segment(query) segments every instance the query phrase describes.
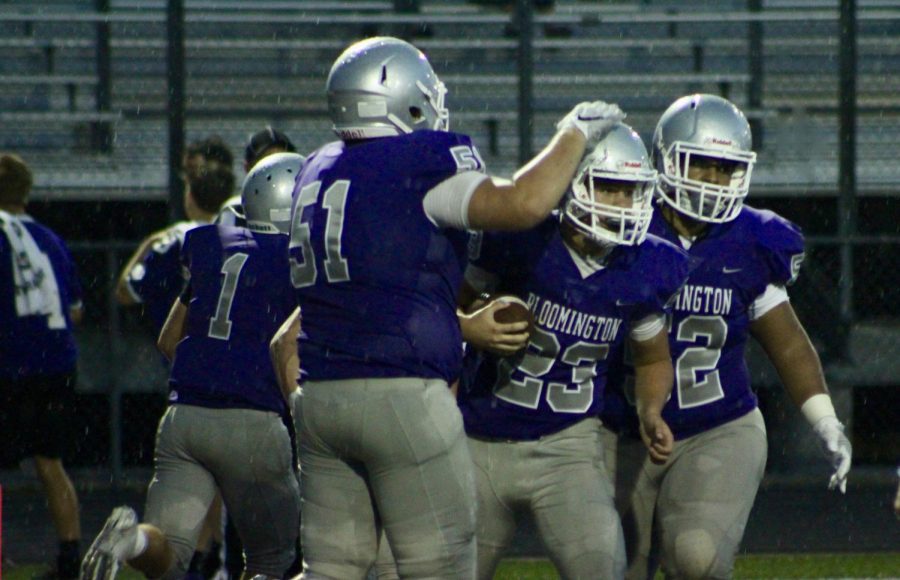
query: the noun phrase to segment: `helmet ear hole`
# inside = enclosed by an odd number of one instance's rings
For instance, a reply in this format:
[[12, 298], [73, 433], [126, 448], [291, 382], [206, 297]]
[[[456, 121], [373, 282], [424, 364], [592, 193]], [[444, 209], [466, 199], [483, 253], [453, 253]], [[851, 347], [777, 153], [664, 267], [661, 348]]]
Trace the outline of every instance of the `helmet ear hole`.
[[416, 122], [420, 121], [424, 116], [424, 114], [421, 108], [413, 106], [409, 107], [409, 112], [412, 119]]

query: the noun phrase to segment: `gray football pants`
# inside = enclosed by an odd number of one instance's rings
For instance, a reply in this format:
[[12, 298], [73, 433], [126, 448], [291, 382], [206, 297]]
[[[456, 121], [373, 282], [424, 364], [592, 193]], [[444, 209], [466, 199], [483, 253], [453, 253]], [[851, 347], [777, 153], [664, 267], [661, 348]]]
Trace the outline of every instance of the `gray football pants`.
[[478, 513], [476, 531], [478, 546], [478, 579], [490, 580], [515, 533], [517, 512], [530, 512], [551, 560], [564, 579], [618, 579], [624, 576], [626, 562], [623, 535], [619, 518], [614, 506], [612, 485], [604, 464], [604, 451], [600, 437], [600, 420], [588, 418], [566, 429], [535, 441], [499, 441], [470, 438], [469, 443], [475, 465], [478, 496]]
[[659, 561], [668, 578], [730, 578], [733, 574], [734, 561], [764, 471], [767, 454], [766, 430], [761, 413], [757, 410], [723, 425], [675, 443], [673, 453], [665, 465], [651, 463], [641, 442], [620, 439], [616, 472], [617, 493], [627, 506], [621, 510], [629, 563], [626, 577], [630, 580], [643, 580], [654, 577]]
[[410, 378], [305, 382], [299, 399], [298, 414], [303, 518], [301, 532], [304, 560], [304, 578], [362, 579], [375, 561], [380, 525], [384, 527], [396, 560], [399, 575], [404, 578], [444, 578], [456, 580], [475, 577], [475, 493], [471, 462], [460, 413], [445, 381]]
[[162, 417], [157, 434], [154, 476], [148, 488], [144, 521], [161, 528], [175, 552], [175, 565], [164, 578], [181, 579], [187, 571], [204, 518], [217, 490], [221, 490], [225, 506], [233, 520], [244, 547], [246, 572], [280, 577], [293, 562], [299, 530], [300, 491], [292, 460], [290, 436], [281, 419], [276, 413], [245, 409], [216, 409], [185, 405], [171, 405]]

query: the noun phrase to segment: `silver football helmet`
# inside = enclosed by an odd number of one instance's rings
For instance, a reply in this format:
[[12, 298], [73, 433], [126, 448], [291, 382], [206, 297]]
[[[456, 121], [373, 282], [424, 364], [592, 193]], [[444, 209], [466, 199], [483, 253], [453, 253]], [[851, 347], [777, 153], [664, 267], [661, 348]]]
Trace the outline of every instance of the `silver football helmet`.
[[295, 179], [305, 163], [305, 158], [299, 154], [283, 152], [270, 155], [259, 161], [246, 177], [243, 185], [241, 198], [247, 229], [264, 233], [279, 233], [288, 234], [290, 230], [290, 216]]
[[[583, 158], [564, 202], [562, 215], [571, 225], [597, 243], [604, 244], [638, 245], [644, 240], [652, 217], [652, 198], [658, 172], [651, 167], [646, 149], [639, 135], [627, 125], [620, 122]], [[596, 197], [597, 191], [603, 188], [604, 181], [613, 182], [626, 182], [631, 189], [630, 205], [624, 206], [599, 201]]]
[[409, 133], [420, 129], [449, 130], [449, 113], [444, 104], [446, 88], [436, 75], [424, 54], [409, 43], [393, 37], [374, 37], [354, 43], [340, 55], [332, 66], [326, 84], [329, 114], [333, 123], [333, 129], [343, 140], [391, 136]]
[[[657, 193], [664, 201], [678, 211], [697, 220], [715, 223], [727, 222], [737, 217], [748, 192], [756, 155], [752, 150], [752, 137], [749, 124], [743, 113], [733, 104], [720, 96], [705, 94], [694, 94], [677, 99], [661, 116], [653, 136], [652, 153], [654, 165], [659, 173]], [[734, 167], [729, 185], [719, 185], [689, 178], [690, 163], [698, 157], [712, 158], [732, 163]]]

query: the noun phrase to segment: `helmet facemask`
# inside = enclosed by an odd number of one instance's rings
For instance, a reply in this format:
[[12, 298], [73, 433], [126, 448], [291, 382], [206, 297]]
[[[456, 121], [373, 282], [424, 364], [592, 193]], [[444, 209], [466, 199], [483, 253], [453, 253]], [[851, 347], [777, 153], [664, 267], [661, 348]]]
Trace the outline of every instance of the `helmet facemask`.
[[[735, 219], [741, 211], [744, 199], [748, 193], [756, 155], [752, 149], [752, 136], [750, 126], [745, 116], [733, 103], [717, 95], [705, 94], [692, 94], [677, 99], [661, 116], [653, 136], [653, 162], [660, 175], [656, 192], [664, 202], [680, 214], [701, 222], [722, 223]], [[720, 165], [715, 174], [694, 170], [700, 159], [703, 166]], [[728, 173], [727, 183], [722, 184], [725, 167], [730, 165], [732, 170]]]
[[[594, 243], [605, 247], [615, 245], [638, 245], [645, 239], [652, 215], [652, 197], [658, 174], [650, 165], [645, 146], [636, 132], [623, 123], [617, 123], [582, 161], [563, 204], [561, 215], [576, 231], [581, 233]], [[615, 196], [627, 196], [629, 204], [617, 204]]]
[[[647, 233], [652, 215], [651, 201], [657, 172], [649, 169], [644, 169], [636, 173], [626, 173], [607, 171], [587, 164], [577, 175], [563, 209], [563, 215], [574, 228], [585, 235], [594, 242], [601, 245], [637, 245], [643, 241]], [[629, 191], [631, 205], [625, 207], [599, 201], [598, 196], [609, 187], [618, 190], [624, 185]]]
[[[732, 220], [740, 213], [744, 199], [748, 194], [752, 171], [757, 155], [751, 151], [732, 150], [721, 148], [704, 147], [681, 141], [674, 141], [662, 155], [664, 170], [660, 174], [657, 191], [666, 202], [680, 212], [696, 220], [713, 223], [724, 223]], [[699, 158], [708, 158], [733, 163], [733, 168], [729, 185], [721, 185], [689, 178], [691, 165]]]
[[[432, 91], [420, 80], [416, 82], [416, 86], [420, 89], [427, 100], [427, 104], [431, 110], [433, 120], [430, 129], [437, 131], [449, 131], [449, 111], [445, 106], [445, 98], [447, 93], [447, 89], [443, 82], [439, 80], [435, 76], [435, 82]], [[418, 114], [422, 120], [427, 120], [430, 116], [418, 110]], [[417, 116], [415, 111], [416, 107], [410, 107], [410, 113], [414, 120]], [[411, 132], [411, 130], [405, 132]]]

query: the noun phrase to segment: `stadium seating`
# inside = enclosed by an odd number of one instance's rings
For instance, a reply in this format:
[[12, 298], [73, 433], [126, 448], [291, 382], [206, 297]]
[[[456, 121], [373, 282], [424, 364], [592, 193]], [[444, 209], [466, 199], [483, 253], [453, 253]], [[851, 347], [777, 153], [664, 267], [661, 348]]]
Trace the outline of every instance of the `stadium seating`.
[[[640, 2], [633, 0], [602, 4], [560, 1], [552, 14], [536, 16], [534, 55], [534, 140], [538, 144], [552, 131], [552, 122], [575, 101], [601, 97], [623, 104], [636, 128], [647, 137], [659, 111], [676, 96], [693, 90], [720, 93], [747, 108], [765, 137], [762, 148], [757, 183], [762, 192], [803, 188], [837, 189], [834, 170], [809, 172], [826, 160], [832, 168], [837, 155], [838, 43], [835, 3], [772, 0], [763, 4], [763, 77], [757, 81], [749, 73], [749, 19], [741, 2]], [[226, 0], [186, 0], [187, 116], [189, 139], [209, 132], [222, 133], [236, 149], [261, 124], [272, 121], [291, 133], [305, 150], [331, 138], [324, 118], [323, 85], [329, 64], [347, 42], [373, 32], [390, 33], [403, 23], [420, 18], [431, 23], [431, 36], [417, 40], [447, 83], [454, 127], [473, 134], [494, 170], [507, 174], [518, 164], [518, 40], [505, 36], [510, 16], [481, 10], [462, 1], [424, 2], [421, 15], [396, 16], [390, 2], [237, 2]], [[114, 0], [108, 21], [112, 66], [111, 107], [97, 112], [97, 16], [90, 1], [65, 0], [54, 10], [34, 10], [16, 2], [4, 5], [0, 44], [8, 56], [0, 65], [0, 102], [5, 122], [0, 134], [3, 147], [22, 149], [54, 169], [55, 178], [38, 178], [38, 195], [73, 195], [95, 179], [98, 185], [134, 182], [135, 167], [144, 180], [140, 195], [163, 196], [166, 182], [167, 109], [165, 3], [160, 0]], [[858, 98], [861, 114], [858, 136], [861, 189], [877, 191], [900, 177], [900, 168], [887, 161], [900, 155], [900, 37], [894, 32], [898, 18], [885, 19], [860, 17]], [[90, 126], [99, 122], [112, 123], [116, 138], [109, 158], [83, 179]], [[551, 23], [568, 27], [569, 37], [548, 36], [541, 25]], [[753, 82], [761, 82], [762, 101], [752, 108], [748, 96]], [[779, 14], [786, 10], [810, 17], [782, 19]], [[137, 195], [125, 186], [108, 195]], [[806, 146], [798, 146], [794, 135], [808, 135]]]

